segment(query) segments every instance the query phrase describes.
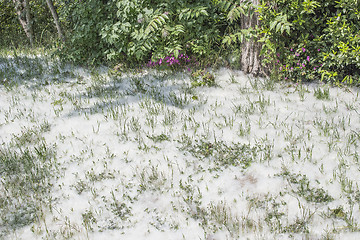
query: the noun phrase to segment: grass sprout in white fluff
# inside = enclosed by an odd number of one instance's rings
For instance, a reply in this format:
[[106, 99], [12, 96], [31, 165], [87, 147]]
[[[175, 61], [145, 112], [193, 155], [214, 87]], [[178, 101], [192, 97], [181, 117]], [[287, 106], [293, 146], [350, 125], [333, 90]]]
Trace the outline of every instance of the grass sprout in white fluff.
[[358, 239], [360, 232], [359, 192], [360, 169], [360, 105], [358, 88], [340, 88], [322, 84], [295, 84], [245, 76], [241, 72], [224, 69], [215, 71], [215, 87], [191, 87], [191, 78], [181, 73], [148, 72], [115, 74], [106, 68], [89, 69], [66, 65], [44, 55], [14, 54], [2, 52], [0, 61], [0, 239], [231, 239]]

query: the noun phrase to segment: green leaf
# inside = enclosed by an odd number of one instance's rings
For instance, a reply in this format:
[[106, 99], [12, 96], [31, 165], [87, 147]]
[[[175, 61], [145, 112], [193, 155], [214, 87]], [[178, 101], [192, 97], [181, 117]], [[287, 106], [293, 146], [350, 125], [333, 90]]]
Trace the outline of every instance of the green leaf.
[[151, 47], [148, 42], [145, 42], [144, 45], [146, 49], [151, 49]]
[[206, 16], [209, 16], [207, 11], [204, 9], [200, 11], [202, 12], [201, 13]]
[[280, 28], [281, 30], [282, 24], [280, 22], [276, 25], [276, 32], [279, 32]]
[[274, 21], [270, 23], [270, 30], [274, 29], [274, 28], [277, 23], [277, 21]]
[[290, 34], [290, 27], [287, 25], [285, 28], [287, 33], [288, 33], [289, 36]]

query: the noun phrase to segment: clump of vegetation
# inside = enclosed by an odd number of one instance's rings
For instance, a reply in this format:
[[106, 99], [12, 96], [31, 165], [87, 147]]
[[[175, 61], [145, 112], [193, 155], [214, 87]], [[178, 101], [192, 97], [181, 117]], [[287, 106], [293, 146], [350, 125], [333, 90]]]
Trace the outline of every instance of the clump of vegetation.
[[260, 155], [266, 151], [267, 147], [258, 145], [254, 146], [251, 146], [247, 144], [242, 144], [236, 143], [229, 145], [221, 141], [211, 142], [200, 140], [196, 140], [194, 144], [184, 144], [183, 149], [191, 153], [195, 157], [202, 159], [208, 159], [212, 162], [217, 166], [225, 166], [223, 167], [232, 166], [239, 166], [244, 169], [248, 168], [251, 164], [259, 159], [261, 159]]
[[305, 1], [300, 4], [292, 0], [276, 1], [273, 5], [265, 2], [259, 9], [260, 19], [262, 23], [261, 32], [263, 34], [260, 40], [264, 42], [264, 46], [271, 55], [274, 72], [283, 80], [308, 81], [320, 80], [336, 84], [342, 83], [359, 85], [360, 81], [360, 62], [357, 57], [360, 53], [360, 37], [358, 33], [359, 25], [359, 2], [355, 0], [348, 1], [344, 0], [333, 2], [329, 2], [324, 0], [316, 1]]
[[330, 92], [328, 88], [327, 89], [323, 88], [325, 89], [317, 88], [319, 89], [315, 89], [314, 94], [315, 97], [320, 100], [330, 100]]
[[161, 135], [156, 135], [148, 136], [148, 138], [149, 138], [155, 142], [159, 142], [168, 141], [170, 140], [169, 136], [165, 134], [159, 134]]
[[210, 72], [203, 69], [201, 69], [196, 71], [191, 74], [191, 78], [192, 82], [191, 83], [192, 87], [207, 86], [212, 87], [210, 86], [215, 86], [215, 76], [211, 73]]
[[305, 200], [309, 202], [320, 203], [325, 203], [330, 202], [334, 200], [334, 198], [327, 193], [324, 189], [320, 188], [312, 187], [310, 186], [310, 182], [306, 175], [298, 174], [293, 174], [286, 170], [280, 174], [283, 178], [287, 180], [291, 188], [291, 191], [299, 196], [304, 198]]

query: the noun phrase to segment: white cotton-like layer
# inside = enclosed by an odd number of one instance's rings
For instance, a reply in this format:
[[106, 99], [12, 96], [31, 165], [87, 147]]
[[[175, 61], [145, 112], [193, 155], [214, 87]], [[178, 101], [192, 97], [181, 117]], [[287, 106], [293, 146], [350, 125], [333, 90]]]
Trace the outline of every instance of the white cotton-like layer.
[[[359, 166], [355, 159], [359, 144], [360, 116], [355, 110], [348, 109], [350, 103], [359, 110], [358, 89], [344, 89], [315, 84], [303, 85], [303, 90], [294, 84], [274, 83], [273, 89], [265, 89], [270, 80], [250, 78], [241, 72], [222, 69], [215, 72], [217, 86], [196, 88], [185, 94], [191, 80], [186, 75], [180, 74], [162, 79], [155, 73], [150, 77], [145, 73], [139, 79], [148, 92], [142, 92], [135, 89], [134, 76], [130, 75], [117, 83], [106, 74], [106, 69], [102, 69], [98, 75], [104, 78], [100, 84], [86, 69], [71, 69], [79, 77], [83, 77], [81, 85], [74, 78], [60, 84], [51, 84], [35, 89], [25, 84], [10, 91], [0, 85], [0, 146], [10, 144], [14, 137], [45, 123], [49, 124], [49, 130], [41, 134], [47, 144], [53, 144], [56, 151], [57, 161], [62, 168], [60, 177], [54, 181], [51, 195], [54, 200], [51, 211], [45, 205], [43, 218], [38, 222], [17, 230], [9, 239], [36, 239], [68, 236], [73, 239], [243, 239], [288, 239], [291, 234], [285, 230], [294, 227], [297, 220], [304, 220], [308, 229], [307, 237], [317, 239], [334, 229], [340, 230], [335, 239], [357, 239], [358, 234], [340, 231], [347, 225], [339, 218], [323, 217], [333, 209], [343, 206], [344, 212], [353, 211], [353, 219], [360, 222], [359, 203], [351, 206], [341, 184], [351, 181], [354, 187], [359, 183], [360, 175]], [[236, 145], [255, 150], [252, 161], [246, 167], [239, 163], [225, 163], [226, 154], [216, 157], [221, 146], [228, 146], [229, 154]], [[309, 190], [322, 189], [335, 199], [328, 202], [314, 203], [299, 193], [300, 182], [304, 175], [309, 182]], [[320, 88], [329, 88], [330, 100], [317, 99], [313, 93]], [[209, 143], [217, 147], [208, 155], [200, 155], [201, 143]], [[305, 239], [302, 232], [292, 234], [294, 239]], [[150, 95], [149, 89], [156, 91], [165, 97]], [[347, 143], [349, 135], [354, 133], [353, 144]], [[323, 108], [337, 108], [332, 112], [326, 112]], [[240, 154], [234, 160], [247, 158]], [[281, 213], [276, 220], [274, 213]], [[282, 227], [277, 228], [277, 220]]]

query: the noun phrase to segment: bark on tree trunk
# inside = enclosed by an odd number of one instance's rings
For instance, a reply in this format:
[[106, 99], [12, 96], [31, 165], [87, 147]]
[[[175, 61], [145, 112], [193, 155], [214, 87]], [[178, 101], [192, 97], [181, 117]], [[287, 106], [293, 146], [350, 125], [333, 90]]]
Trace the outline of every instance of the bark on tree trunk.
[[18, 18], [23, 28], [26, 35], [30, 42], [30, 46], [34, 44], [34, 37], [32, 25], [32, 21], [31, 17], [30, 8], [28, 0], [13, 0]]
[[[262, 76], [267, 75], [265, 71], [262, 66], [261, 61], [262, 60], [260, 54], [261, 48], [261, 44], [254, 39], [250, 39], [248, 40], [244, 40], [241, 45], [241, 70], [245, 72], [246, 74], [250, 74], [256, 76]], [[258, 14], [255, 12], [252, 16], [248, 15], [243, 15], [241, 19], [241, 28], [243, 29], [254, 28], [261, 23], [258, 18]], [[252, 0], [251, 2], [256, 5], [259, 5], [259, 0]]]
[[30, 44], [33, 45], [34, 43], [34, 34], [32, 25], [32, 21], [30, 9], [29, 2], [30, 1], [26, 0], [22, 3], [24, 3], [25, 12], [26, 16], [27, 28], [29, 29], [27, 29], [29, 33]]
[[53, 17], [55, 25], [56, 25], [57, 31], [60, 39], [64, 42], [65, 42], [65, 37], [62, 30], [59, 19], [57, 12], [55, 9], [54, 5], [52, 1], [53, 0], [46, 0], [48, 6]]

